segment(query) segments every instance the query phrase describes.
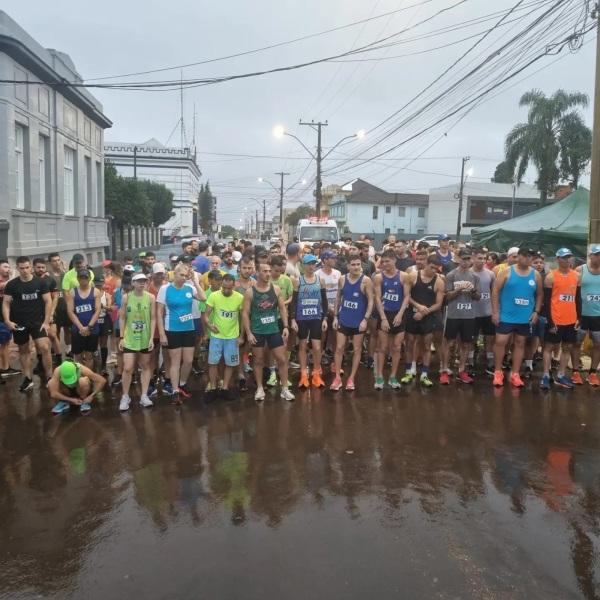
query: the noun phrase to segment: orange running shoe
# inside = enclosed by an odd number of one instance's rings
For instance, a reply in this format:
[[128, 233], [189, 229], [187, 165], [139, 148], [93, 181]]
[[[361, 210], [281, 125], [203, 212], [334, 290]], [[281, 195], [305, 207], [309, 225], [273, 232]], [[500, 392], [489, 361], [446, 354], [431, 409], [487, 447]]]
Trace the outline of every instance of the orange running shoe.
[[320, 388], [325, 386], [325, 382], [323, 380], [321, 376], [321, 372], [317, 370], [314, 370], [312, 376], [312, 386]]
[[517, 387], [524, 387], [524, 383], [521, 378], [519, 373], [512, 373], [509, 379], [509, 382], [512, 386]]
[[573, 384], [578, 385], [583, 385], [584, 382], [582, 377], [579, 371], [573, 371], [571, 376], [571, 380]]
[[301, 375], [298, 385], [299, 388], [308, 388], [310, 385], [308, 373], [307, 371], [303, 371]]
[[504, 386], [504, 375], [502, 371], [497, 369], [494, 373], [493, 382], [493, 386], [500, 387]]
[[598, 373], [594, 372], [588, 374], [587, 381], [590, 386], [596, 387], [600, 386], [600, 379], [597, 374]]

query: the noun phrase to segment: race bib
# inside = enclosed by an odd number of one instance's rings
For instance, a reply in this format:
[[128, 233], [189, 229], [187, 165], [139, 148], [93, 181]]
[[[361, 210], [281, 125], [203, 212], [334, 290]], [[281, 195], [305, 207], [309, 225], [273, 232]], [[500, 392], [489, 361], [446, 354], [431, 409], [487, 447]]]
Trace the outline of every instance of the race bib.
[[179, 318], [180, 322], [185, 322], [189, 321], [193, 319], [193, 315], [191, 313], [187, 313], [189, 314], [181, 315]]
[[302, 316], [318, 316], [318, 309], [315, 307], [311, 307], [309, 308], [303, 308], [302, 311]]
[[343, 307], [353, 310], [358, 310], [358, 302], [356, 302], [345, 300], [343, 303]]
[[481, 294], [481, 300], [489, 300], [490, 298], [490, 293], [488, 292], [484, 292], [482, 293]]
[[83, 304], [75, 307], [75, 312], [79, 314], [93, 311], [93, 308], [91, 304]]
[[144, 331], [146, 327], [146, 323], [144, 321], [140, 320], [134, 320], [132, 324], [132, 332], [134, 333], [138, 333], [138, 334]]
[[229, 311], [221, 310], [219, 314], [220, 314], [220, 317], [228, 319], [233, 319], [238, 314], [234, 311]]
[[399, 299], [399, 295], [397, 294], [388, 293], [386, 292], [383, 297], [383, 300], [387, 300], [393, 302], [397, 302]]
[[275, 322], [275, 317], [274, 315], [270, 315], [270, 316], [261, 317], [260, 320], [263, 325], [265, 325], [270, 324]]
[[586, 297], [587, 302], [600, 302], [600, 294], [587, 294]]
[[529, 299], [519, 298], [514, 298], [514, 301], [516, 305], [521, 306], [529, 306], [530, 302], [530, 300]]
[[472, 304], [470, 303], [457, 303], [456, 307], [458, 311], [459, 310], [462, 310], [467, 311], [472, 309]]
[[559, 301], [562, 302], [574, 302], [575, 300], [575, 296], [571, 294], [560, 294], [559, 297]]

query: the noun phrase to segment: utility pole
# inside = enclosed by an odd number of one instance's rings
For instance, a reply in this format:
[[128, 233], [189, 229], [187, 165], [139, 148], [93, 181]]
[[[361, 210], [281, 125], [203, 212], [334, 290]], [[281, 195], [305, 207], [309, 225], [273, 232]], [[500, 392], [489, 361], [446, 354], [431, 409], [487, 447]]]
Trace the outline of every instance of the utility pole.
[[316, 216], [320, 218], [322, 199], [322, 182], [321, 173], [322, 151], [322, 128], [328, 126], [328, 121], [322, 122], [306, 122], [300, 121], [298, 125], [305, 126], [309, 126], [316, 130], [318, 135], [317, 140], [317, 144], [316, 165], [317, 169], [316, 178], [316, 188], [315, 192], [316, 202]]
[[255, 226], [255, 228], [257, 233], [257, 237], [260, 237], [259, 228], [259, 213], [258, 209], [256, 209]]
[[133, 176], [134, 180], [137, 180], [137, 145], [134, 145], [133, 154]]
[[456, 235], [456, 241], [459, 241], [461, 229], [461, 225], [463, 204], [464, 189], [465, 177], [465, 165], [470, 159], [470, 157], [463, 157], [461, 167], [461, 177], [459, 194], [458, 201], [459, 199], [458, 210], [457, 222]]
[[600, 242], [600, 12], [597, 4], [592, 13], [592, 17], [598, 21], [597, 28], [596, 62], [595, 73], [594, 115], [593, 122], [592, 157], [591, 164], [591, 179], [589, 209], [589, 230], [588, 243], [593, 244]]
[[[280, 236], [283, 240], [284, 223], [283, 225], [283, 206], [284, 184], [284, 177], [291, 174], [284, 172], [278, 172], [274, 174], [280, 176], [280, 195], [279, 210], [280, 232]], [[263, 222], [265, 219], [265, 213], [266, 209], [264, 207], [263, 212]]]
[[262, 228], [263, 234], [266, 230], [266, 199], [263, 198], [263, 207], [262, 224]]

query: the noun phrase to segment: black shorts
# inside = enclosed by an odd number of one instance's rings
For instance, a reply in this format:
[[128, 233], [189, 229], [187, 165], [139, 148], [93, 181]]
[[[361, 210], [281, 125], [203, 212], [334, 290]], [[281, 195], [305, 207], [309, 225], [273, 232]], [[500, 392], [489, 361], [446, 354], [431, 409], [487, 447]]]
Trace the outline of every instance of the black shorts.
[[281, 333], [263, 334], [259, 334], [255, 333], [253, 334], [256, 339], [256, 344], [254, 344], [254, 347], [262, 348], [263, 347], [268, 346], [269, 349], [275, 349], [285, 345]]
[[475, 337], [479, 337], [479, 335], [490, 336], [494, 336], [496, 331], [494, 323], [492, 321], [492, 316], [484, 316], [482, 317], [475, 317]]
[[412, 335], [417, 335], [422, 336], [431, 334], [442, 329], [442, 324], [436, 313], [432, 313], [427, 315], [422, 319], [418, 321], [414, 319], [414, 313], [410, 312], [406, 320], [406, 332]]
[[71, 324], [67, 311], [66, 299], [62, 296], [58, 298], [54, 316], [54, 323], [59, 327], [69, 327]]
[[474, 318], [468, 319], [447, 318], [446, 321], [444, 333], [444, 337], [448, 340], [454, 340], [460, 336], [461, 341], [464, 343], [472, 342], [474, 338], [476, 326], [476, 321]]
[[47, 337], [46, 331], [40, 330], [42, 323], [38, 323], [28, 326], [24, 326], [23, 330], [13, 330], [13, 337], [15, 344], [20, 345], [28, 344], [30, 339], [34, 340]]
[[[396, 335], [405, 331], [406, 323], [406, 316], [404, 316], [401, 322], [398, 326], [393, 326], [393, 322], [399, 312], [393, 312], [385, 311], [385, 315], [390, 327], [389, 331], [387, 333], [391, 335]], [[377, 313], [377, 329], [381, 331], [381, 320]]]
[[99, 336], [110, 336], [113, 332], [113, 325], [111, 317], [108, 313], [103, 317], [99, 318], [98, 322], [100, 329]]
[[580, 326], [581, 330], [586, 331], [593, 332], [600, 331], [600, 317], [586, 316], [582, 316], [581, 319]]
[[365, 335], [366, 331], [361, 332], [358, 327], [349, 327], [338, 323], [338, 327], [337, 331], [348, 337], [359, 335]]
[[[547, 327], [544, 341], [551, 344], [568, 343], [575, 343], [577, 340], [577, 331], [575, 328], [574, 324], [570, 325], [556, 325], [552, 328]], [[557, 331], [553, 332], [555, 327]]]
[[500, 322], [496, 328], [496, 334], [507, 335], [514, 334], [525, 337], [530, 337], [532, 333], [532, 328], [531, 323], [518, 323], [520, 324]]
[[123, 349], [123, 353], [125, 354], [130, 353], [135, 353], [146, 354], [150, 353], [150, 349], [146, 348], [140, 350], [136, 350], [124, 347]]
[[98, 334], [91, 334], [88, 336], [83, 336], [78, 332], [72, 332], [72, 351], [75, 356], [84, 352], [90, 352], [92, 353], [96, 351], [98, 347], [98, 340], [99, 338]]
[[309, 338], [312, 340], [316, 340], [320, 341], [322, 338], [322, 320], [318, 319], [313, 319], [309, 320], [301, 320], [297, 321], [298, 329], [298, 338], [301, 340], [305, 340]]
[[195, 347], [196, 340], [197, 336], [196, 331], [166, 331], [167, 340], [168, 342], [167, 347], [168, 349], [191, 348]]

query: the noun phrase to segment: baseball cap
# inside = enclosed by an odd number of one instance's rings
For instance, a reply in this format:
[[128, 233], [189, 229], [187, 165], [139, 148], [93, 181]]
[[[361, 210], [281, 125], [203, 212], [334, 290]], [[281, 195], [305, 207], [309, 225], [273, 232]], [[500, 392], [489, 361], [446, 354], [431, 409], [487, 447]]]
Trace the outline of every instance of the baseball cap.
[[74, 362], [70, 361], [65, 361], [60, 365], [59, 372], [60, 379], [63, 384], [70, 387], [74, 385], [78, 380], [79, 370], [77, 366]]
[[126, 272], [135, 272], [135, 267], [132, 265], [126, 265], [123, 267], [123, 271]]
[[138, 257], [142, 258], [146, 257], [146, 253], [147, 252], [143, 251], [138, 254]]
[[112, 262], [110, 259], [105, 259], [101, 262], [101, 266], [103, 267], [107, 267], [111, 266]]
[[235, 262], [239, 262], [242, 258], [242, 253], [236, 250], [232, 252], [232, 257], [234, 261]]
[[147, 276], [143, 273], [136, 273], [132, 278], [132, 282], [143, 280], [145, 281], [147, 280]]
[[458, 254], [459, 258], [470, 258], [472, 255], [472, 253], [470, 249], [464, 248], [465, 249], [461, 249]]
[[84, 256], [80, 253], [77, 253], [73, 255], [72, 260], [74, 262], [78, 262], [83, 261], [85, 260]]
[[565, 247], [558, 249], [556, 253], [556, 257], [565, 258], [573, 255], [572, 251]]
[[518, 254], [520, 250], [519, 247], [512, 247], [507, 251], [507, 255]]
[[90, 271], [87, 269], [81, 269], [77, 271], [77, 278], [85, 278], [89, 279], [90, 277]]
[[526, 247], [521, 247], [516, 250], [517, 255], [518, 254], [524, 256], [534, 256], [536, 253], [536, 251], [530, 248]]
[[153, 264], [152, 269], [152, 273], [154, 274], [161, 273], [165, 273], [166, 269], [164, 264], [160, 262], [157, 262]]
[[183, 254], [178, 257], [178, 261], [181, 262], [190, 263], [192, 262], [194, 257], [191, 255], [187, 254]]
[[438, 241], [443, 241], [451, 239], [449, 235], [444, 233], [445, 234], [439, 234], [438, 237]]
[[317, 263], [318, 259], [315, 255], [311, 254], [307, 254], [303, 256], [302, 260], [303, 264]]
[[600, 244], [594, 244], [590, 247], [589, 254], [600, 254]]
[[175, 254], [173, 254], [169, 256], [169, 258], [170, 262], [175, 263], [173, 262], [178, 262], [179, 258], [179, 255]]
[[300, 251], [300, 245], [296, 243], [293, 243], [288, 245], [286, 249], [286, 253], [289, 255], [294, 255], [299, 253]]
[[326, 250], [321, 253], [321, 259], [323, 260], [327, 259], [336, 258], [336, 254], [332, 251], [328, 250]]

